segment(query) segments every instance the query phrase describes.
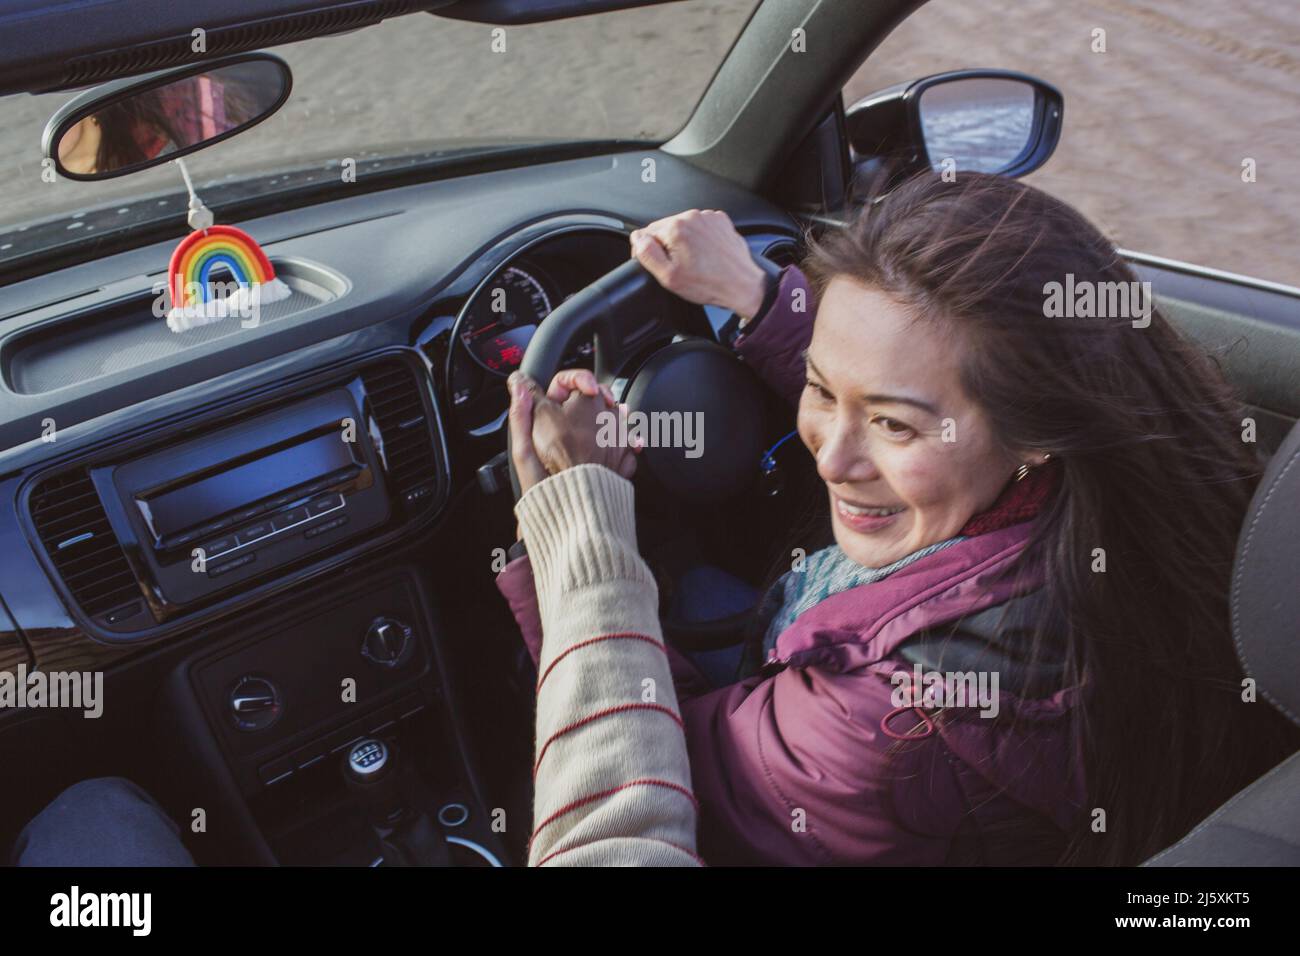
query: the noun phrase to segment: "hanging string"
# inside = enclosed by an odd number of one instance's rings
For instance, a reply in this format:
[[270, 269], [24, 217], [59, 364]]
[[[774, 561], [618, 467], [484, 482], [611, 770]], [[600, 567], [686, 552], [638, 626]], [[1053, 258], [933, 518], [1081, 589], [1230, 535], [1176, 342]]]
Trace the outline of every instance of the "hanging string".
[[192, 229], [202, 231], [206, 238], [208, 232], [208, 227], [212, 225], [214, 219], [213, 215], [197, 194], [187, 167], [182, 158], [172, 160], [179, 168], [185, 183], [189, 198], [187, 221]]

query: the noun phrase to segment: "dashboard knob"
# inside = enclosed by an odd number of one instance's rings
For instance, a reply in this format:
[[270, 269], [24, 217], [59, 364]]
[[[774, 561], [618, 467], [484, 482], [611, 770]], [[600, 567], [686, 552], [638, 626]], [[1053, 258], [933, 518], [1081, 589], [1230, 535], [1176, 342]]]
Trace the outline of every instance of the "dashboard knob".
[[240, 678], [230, 693], [228, 700], [230, 714], [237, 729], [250, 732], [266, 729], [279, 719], [282, 709], [278, 688], [268, 679], [252, 675]]
[[361, 650], [364, 657], [380, 666], [395, 668], [402, 666], [410, 659], [414, 646], [411, 627], [398, 620], [386, 617], [375, 618], [369, 627], [363, 640]]

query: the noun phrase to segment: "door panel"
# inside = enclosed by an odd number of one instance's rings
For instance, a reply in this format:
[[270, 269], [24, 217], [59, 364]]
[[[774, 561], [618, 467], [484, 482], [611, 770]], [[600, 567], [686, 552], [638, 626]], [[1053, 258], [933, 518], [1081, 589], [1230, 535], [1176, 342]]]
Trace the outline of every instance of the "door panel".
[[1300, 416], [1300, 289], [1125, 251], [1141, 280], [1151, 282], [1157, 305], [1169, 319], [1217, 357], [1230, 380], [1241, 390], [1257, 423], [1257, 439], [1262, 452], [1270, 456]]

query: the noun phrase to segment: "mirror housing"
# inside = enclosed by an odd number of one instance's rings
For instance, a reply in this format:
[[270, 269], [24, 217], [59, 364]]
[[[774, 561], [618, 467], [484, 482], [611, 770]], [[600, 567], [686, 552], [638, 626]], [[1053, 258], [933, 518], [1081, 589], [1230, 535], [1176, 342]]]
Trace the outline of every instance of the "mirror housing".
[[859, 187], [887, 172], [892, 182], [928, 169], [942, 171], [948, 159], [955, 171], [980, 171], [1019, 178], [1041, 167], [1053, 153], [1059, 141], [1063, 118], [1063, 97], [1056, 87], [1030, 75], [1005, 70], [971, 69], [933, 75], [876, 92], [854, 103], [846, 113], [847, 134], [854, 154], [855, 178]]
[[292, 74], [284, 60], [266, 53], [249, 53], [153, 74], [143, 78], [113, 81], [83, 92], [60, 108], [47, 123], [42, 139], [43, 156], [53, 161], [56, 171], [67, 179], [93, 181], [125, 175], [177, 159], [235, 135], [263, 121], [282, 106], [292, 90]]
[[679, 0], [444, 0], [441, 4], [427, 11], [435, 16], [472, 22], [499, 25], [524, 25], [572, 18], [607, 12], [683, 1]]

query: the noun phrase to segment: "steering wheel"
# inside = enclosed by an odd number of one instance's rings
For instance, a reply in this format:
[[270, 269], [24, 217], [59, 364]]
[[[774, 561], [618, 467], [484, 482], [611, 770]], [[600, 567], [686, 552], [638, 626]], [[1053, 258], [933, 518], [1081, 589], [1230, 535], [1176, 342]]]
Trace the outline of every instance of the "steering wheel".
[[[528, 345], [520, 369], [546, 389], [572, 347], [589, 335], [594, 341], [594, 373], [632, 413], [641, 413], [649, 437], [638, 457], [637, 479], [647, 476], [670, 494], [693, 504], [721, 501], [744, 490], [757, 474], [763, 447], [764, 392], [755, 374], [728, 348], [678, 327], [674, 320], [683, 311], [639, 262], [632, 258], [566, 300], [541, 322]], [[653, 439], [689, 435], [697, 447], [670, 447]], [[516, 501], [521, 496], [518, 477], [511, 458], [510, 477]], [[695, 431], [685, 432], [688, 414]]]

